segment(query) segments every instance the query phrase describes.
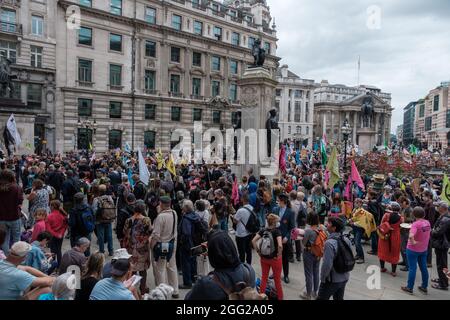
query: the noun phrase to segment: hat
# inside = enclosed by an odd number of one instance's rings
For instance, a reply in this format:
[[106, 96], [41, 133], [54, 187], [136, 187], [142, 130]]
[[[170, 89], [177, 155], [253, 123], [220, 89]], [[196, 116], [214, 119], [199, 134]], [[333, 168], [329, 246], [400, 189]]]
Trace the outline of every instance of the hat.
[[125, 259], [127, 260], [133, 256], [128, 253], [127, 249], [121, 248], [123, 249], [119, 249], [115, 250], [114, 255], [113, 254], [112, 260], [118, 260]]
[[22, 241], [21, 241], [14, 243], [10, 250], [10, 253], [15, 256], [21, 257], [22, 258], [26, 257], [29, 252], [31, 251], [32, 247], [29, 243]]
[[166, 204], [170, 204], [171, 202], [171, 200], [169, 196], [162, 196], [160, 199], [161, 203]]
[[448, 207], [449, 207], [447, 203], [443, 201], [437, 201], [439, 202], [435, 202], [434, 205], [436, 207], [448, 209]]
[[392, 211], [399, 212], [401, 209], [401, 207], [399, 203], [397, 202], [390, 202], [389, 207], [390, 207]]
[[130, 263], [128, 259], [118, 259], [112, 264], [111, 275], [114, 276], [121, 277], [125, 275], [129, 270], [130, 266]]

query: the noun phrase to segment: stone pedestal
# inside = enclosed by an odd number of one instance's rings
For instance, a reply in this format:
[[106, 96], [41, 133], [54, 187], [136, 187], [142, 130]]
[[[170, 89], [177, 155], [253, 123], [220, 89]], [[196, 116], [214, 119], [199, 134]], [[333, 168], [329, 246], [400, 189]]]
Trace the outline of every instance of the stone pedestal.
[[[242, 106], [241, 113], [241, 124], [242, 132], [238, 135], [238, 144], [241, 144], [241, 134], [245, 134], [249, 142], [245, 143], [245, 159], [241, 158], [238, 164], [233, 165], [232, 169], [239, 179], [246, 174], [249, 167], [252, 167], [254, 175], [258, 177], [264, 175], [270, 178], [276, 175], [278, 170], [278, 163], [271, 162], [267, 157], [267, 148], [266, 123], [269, 117], [269, 111], [274, 108], [275, 102], [275, 90], [278, 82], [273, 79], [269, 71], [262, 67], [255, 67], [246, 69], [242, 78], [238, 83], [240, 90], [240, 101]], [[278, 150], [279, 137], [272, 134], [272, 149]], [[272, 150], [272, 158], [276, 159], [277, 155]]]

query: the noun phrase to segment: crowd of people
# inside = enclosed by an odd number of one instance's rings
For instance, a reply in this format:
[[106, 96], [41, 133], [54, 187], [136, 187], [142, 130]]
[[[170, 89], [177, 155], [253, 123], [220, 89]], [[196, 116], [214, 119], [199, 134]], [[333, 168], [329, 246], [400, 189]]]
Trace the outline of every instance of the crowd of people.
[[[227, 164], [196, 164], [187, 162], [176, 165], [174, 173], [156, 153], [148, 152], [145, 161], [151, 175], [148, 184], [141, 180], [137, 154], [117, 150], [101, 157], [84, 153], [15, 157], [1, 163], [0, 184], [0, 299], [79, 300], [159, 300], [180, 298], [180, 290], [188, 290], [186, 300], [265, 299], [284, 299], [283, 283], [290, 283], [290, 268], [295, 261], [303, 263], [305, 291], [299, 293], [300, 299], [344, 300], [346, 286], [355, 264], [366, 264], [366, 254], [378, 257], [381, 272], [386, 273], [390, 264], [390, 276], [396, 277], [399, 272], [408, 272], [408, 281], [400, 290], [413, 295], [418, 265], [422, 276], [422, 284], [416, 288], [423, 294], [428, 293], [430, 268], [436, 267], [438, 278], [430, 280], [433, 290], [448, 291], [449, 272], [447, 268], [448, 249], [450, 245], [450, 217], [444, 176], [429, 177], [424, 172], [416, 189], [410, 177], [369, 175], [362, 167], [360, 181], [350, 179], [355, 172], [343, 170], [342, 176], [331, 185], [326, 165], [318, 152], [307, 150], [299, 162], [298, 152], [288, 156], [286, 165], [274, 179], [256, 175], [250, 167], [244, 176], [238, 179]], [[261, 277], [257, 278], [254, 266], [260, 261]], [[368, 253], [362, 248], [365, 243], [371, 244]], [[70, 244], [70, 249], [63, 253], [64, 244]], [[153, 272], [154, 284], [149, 278], [149, 272]], [[436, 266], [432, 265], [434, 252]]]

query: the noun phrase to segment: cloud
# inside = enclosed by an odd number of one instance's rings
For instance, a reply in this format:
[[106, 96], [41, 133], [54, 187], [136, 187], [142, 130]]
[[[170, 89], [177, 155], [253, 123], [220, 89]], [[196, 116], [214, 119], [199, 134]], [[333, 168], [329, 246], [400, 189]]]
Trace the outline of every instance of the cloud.
[[[374, 85], [392, 94], [392, 105], [395, 109], [393, 115], [391, 132], [395, 132], [397, 126], [403, 122], [403, 108], [411, 101], [415, 101], [427, 95], [430, 90], [438, 86], [441, 82], [450, 80], [450, 0], [364, 0], [360, 1], [336, 0], [268, 0], [272, 15], [276, 20], [279, 41], [277, 55], [282, 58], [281, 64], [288, 64], [291, 70], [302, 77], [319, 81], [326, 78], [331, 83], [339, 83], [349, 85], [357, 85], [357, 58], [361, 55], [361, 70], [360, 83]], [[380, 29], [368, 29], [368, 8], [375, 5], [381, 10]]]

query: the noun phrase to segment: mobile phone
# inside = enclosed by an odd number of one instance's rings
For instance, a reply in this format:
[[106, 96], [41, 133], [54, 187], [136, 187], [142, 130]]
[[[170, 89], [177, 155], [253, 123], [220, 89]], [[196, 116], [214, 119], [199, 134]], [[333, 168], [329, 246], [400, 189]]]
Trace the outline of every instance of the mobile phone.
[[199, 256], [208, 252], [208, 251], [207, 247], [206, 247], [202, 245], [195, 247], [191, 248], [191, 256]]

